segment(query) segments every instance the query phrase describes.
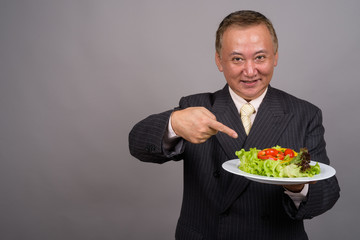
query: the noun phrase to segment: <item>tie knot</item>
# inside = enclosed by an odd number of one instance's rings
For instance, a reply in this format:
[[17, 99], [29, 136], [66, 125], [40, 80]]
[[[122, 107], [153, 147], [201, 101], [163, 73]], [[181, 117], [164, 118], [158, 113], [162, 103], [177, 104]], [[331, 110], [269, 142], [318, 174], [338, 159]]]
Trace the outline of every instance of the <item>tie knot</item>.
[[241, 115], [246, 116], [250, 116], [254, 113], [255, 109], [254, 108], [251, 104], [247, 103], [242, 106], [240, 111]]

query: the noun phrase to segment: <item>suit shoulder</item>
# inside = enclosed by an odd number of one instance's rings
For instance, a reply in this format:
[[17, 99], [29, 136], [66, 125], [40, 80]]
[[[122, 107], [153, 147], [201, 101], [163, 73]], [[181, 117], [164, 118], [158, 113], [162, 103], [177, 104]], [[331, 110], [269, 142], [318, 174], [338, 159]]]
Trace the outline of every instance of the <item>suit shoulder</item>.
[[320, 111], [320, 108], [315, 105], [312, 103], [304, 99], [299, 98], [291, 94], [279, 89], [273, 88], [271, 88], [271, 91], [273, 91], [275, 96], [279, 96], [280, 99], [282, 99], [283, 105], [288, 109], [291, 111], [291, 109], [302, 109], [306, 111], [316, 111], [314, 112]]
[[211, 107], [214, 103], [215, 100], [219, 94], [220, 94], [221, 90], [219, 90], [215, 92], [206, 92], [189, 95], [181, 98], [180, 103], [185, 103], [190, 106], [198, 106]]

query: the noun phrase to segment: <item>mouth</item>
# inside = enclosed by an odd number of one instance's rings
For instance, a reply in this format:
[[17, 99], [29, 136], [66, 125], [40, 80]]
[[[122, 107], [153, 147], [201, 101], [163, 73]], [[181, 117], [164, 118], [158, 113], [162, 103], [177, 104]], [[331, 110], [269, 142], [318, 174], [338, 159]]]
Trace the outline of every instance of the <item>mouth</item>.
[[249, 87], [256, 85], [257, 82], [261, 80], [260, 79], [257, 79], [253, 80], [241, 80], [240, 82], [246, 86], [250, 86]]

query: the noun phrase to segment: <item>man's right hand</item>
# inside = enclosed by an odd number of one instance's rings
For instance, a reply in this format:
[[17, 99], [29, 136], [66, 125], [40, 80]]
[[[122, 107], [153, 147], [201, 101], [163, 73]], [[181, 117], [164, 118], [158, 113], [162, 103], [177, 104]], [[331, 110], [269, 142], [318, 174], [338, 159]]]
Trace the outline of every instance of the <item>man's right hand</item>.
[[190, 107], [185, 109], [176, 111], [173, 112], [171, 118], [171, 124], [174, 131], [177, 135], [192, 143], [197, 144], [204, 142], [212, 136], [216, 134], [220, 131], [228, 135], [233, 138], [237, 138], [238, 134], [232, 129], [217, 121], [215, 115], [210, 112], [210, 111], [203, 107]]

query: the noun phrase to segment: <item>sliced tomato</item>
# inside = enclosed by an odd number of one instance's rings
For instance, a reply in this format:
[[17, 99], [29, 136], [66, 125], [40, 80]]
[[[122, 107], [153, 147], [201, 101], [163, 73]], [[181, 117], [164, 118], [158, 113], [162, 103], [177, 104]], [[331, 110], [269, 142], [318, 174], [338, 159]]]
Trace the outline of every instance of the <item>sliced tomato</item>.
[[283, 152], [279, 151], [276, 156], [277, 160], [283, 160], [285, 156]]
[[265, 150], [263, 150], [259, 152], [257, 156], [258, 158], [263, 160], [268, 159], [268, 157]]
[[274, 156], [275, 157], [278, 153], [279, 151], [275, 149], [271, 148], [265, 150], [266, 155]]
[[257, 156], [260, 159], [264, 160], [268, 159], [275, 160], [283, 160], [284, 158], [284, 153], [275, 149], [265, 149], [261, 151], [260, 151]]
[[284, 160], [285, 156], [287, 156], [287, 155], [291, 158], [295, 157], [296, 153], [291, 149], [287, 148], [287, 149], [284, 148], [279, 150], [272, 148], [266, 148], [268, 149], [264, 149], [258, 152], [258, 156], [257, 154], [258, 159], [267, 160], [265, 159], [278, 160]]
[[287, 155], [289, 155], [290, 158], [293, 158], [295, 155], [293, 150], [288, 148], [288, 150], [287, 148], [284, 152], [285, 157]]

